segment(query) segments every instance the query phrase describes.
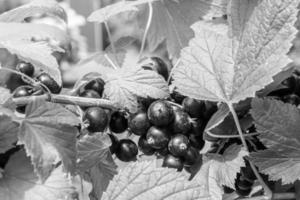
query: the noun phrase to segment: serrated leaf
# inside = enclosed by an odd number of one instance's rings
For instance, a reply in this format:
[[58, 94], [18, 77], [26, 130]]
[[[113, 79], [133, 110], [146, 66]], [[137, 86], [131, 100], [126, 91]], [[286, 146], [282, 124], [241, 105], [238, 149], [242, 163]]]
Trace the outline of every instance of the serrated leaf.
[[215, 24], [203, 22], [196, 22], [192, 27], [195, 33], [195, 37], [190, 42], [188, 47], [184, 48], [181, 52], [181, 64], [174, 71], [174, 84], [180, 93], [197, 99], [226, 102], [230, 104], [238, 102], [248, 97], [253, 97], [256, 91], [261, 89], [266, 85], [273, 81], [272, 77], [283, 69], [291, 61], [286, 55], [291, 47], [291, 43], [295, 36], [296, 30], [294, 26], [296, 18], [298, 1], [289, 0], [273, 1], [262, 0], [258, 5], [253, 12], [242, 31], [241, 37], [229, 37], [228, 32], [228, 26], [220, 24]]
[[90, 135], [86, 135], [78, 141], [77, 145], [78, 151], [78, 158], [79, 160], [78, 165], [78, 169], [83, 172], [87, 170], [95, 165], [102, 160], [105, 160], [109, 151], [109, 147], [111, 146], [111, 142], [110, 138], [107, 134], [101, 133], [96, 133], [91, 136]]
[[[11, 110], [15, 110], [15, 105], [12, 101], [12, 95], [9, 90], [5, 88], [0, 86], [0, 95], [1, 93], [0, 100], [0, 106], [2, 106], [10, 109]], [[0, 63], [0, 67], [1, 69], [1, 65]]]
[[88, 17], [88, 21], [92, 22], [96, 22], [101, 23], [107, 21], [110, 17], [114, 16], [123, 12], [134, 11], [138, 11], [138, 7], [137, 6], [148, 2], [157, 1], [155, 0], [138, 0], [134, 1], [123, 1], [112, 4], [95, 11]]
[[[151, 25], [148, 33], [147, 40], [149, 47], [150, 51], [154, 51], [164, 40], [166, 40], [167, 48], [170, 57], [174, 58], [179, 56], [180, 50], [188, 45], [188, 41], [193, 37], [193, 33], [191, 29], [190, 30], [190, 25], [196, 22], [202, 17], [206, 17], [211, 18], [212, 16], [216, 17], [224, 15], [226, 11], [227, 0], [161, 0], [153, 3], [153, 15]], [[149, 13], [148, 8], [140, 11], [140, 16], [138, 16], [140, 27], [144, 28], [147, 23]]]
[[209, 131], [217, 126], [224, 121], [224, 120], [228, 115], [230, 112], [228, 106], [226, 104], [222, 104], [219, 108], [217, 112], [215, 112], [213, 116], [210, 119], [207, 124], [205, 128], [205, 131]]
[[171, 200], [175, 199], [186, 200], [204, 199], [207, 197], [200, 195], [200, 190], [201, 186], [197, 185], [197, 183], [193, 181], [188, 181], [188, 178], [183, 173], [179, 173], [172, 169], [164, 168], [160, 167], [156, 167], [156, 160], [152, 161], [147, 161], [131, 163], [119, 172], [110, 183], [108, 187], [106, 192], [102, 195], [102, 200], [145, 200], [143, 199], [160, 200], [162, 199], [167, 200]]
[[30, 156], [36, 172], [41, 180], [44, 181], [50, 174], [50, 173], [58, 159], [62, 160], [63, 165], [67, 172], [74, 173], [76, 162], [76, 136], [78, 132], [77, 128], [74, 126], [80, 123], [79, 119], [71, 112], [61, 106], [60, 105], [36, 100], [32, 103], [28, 104], [26, 108], [26, 118], [22, 121], [19, 133], [19, 143], [24, 144], [27, 154]]
[[45, 200], [64, 199], [71, 194], [74, 190], [70, 184], [69, 180], [65, 177], [62, 171], [61, 167], [55, 169], [48, 178], [43, 184], [40, 183], [38, 178], [35, 173], [29, 157], [26, 157], [25, 151], [21, 150], [10, 157], [3, 174], [3, 178], [0, 178], [0, 200]]
[[57, 17], [65, 21], [67, 21], [67, 16], [63, 8], [61, 8], [57, 2], [53, 0], [34, 0], [29, 3], [24, 5], [8, 11], [0, 15], [0, 21], [5, 22], [23, 22], [26, 18], [31, 17], [35, 17], [38, 15], [42, 16], [43, 15], [48, 15]]
[[101, 199], [103, 192], [106, 191], [107, 187], [108, 187], [109, 183], [117, 173], [117, 166], [114, 161], [111, 154], [108, 151], [105, 158], [99, 159], [98, 163], [86, 171], [85, 171], [83, 175], [84, 179], [92, 183], [93, 187], [93, 189], [91, 193], [90, 194], [91, 199], [97, 199], [95, 200]]
[[7, 113], [6, 111], [2, 112], [3, 109], [0, 106], [0, 153], [4, 153], [15, 145], [12, 144], [14, 143], [18, 140], [17, 135], [19, 129], [19, 125], [16, 121], [15, 123], [10, 116], [10, 115], [5, 114]]
[[59, 69], [59, 66], [56, 59], [52, 54], [53, 53], [55, 49], [54, 49], [46, 43], [44, 42], [34, 42], [23, 40], [15, 40], [13, 41], [0, 41], [0, 48], [4, 48], [8, 50], [11, 54], [16, 54], [19, 59], [30, 63], [36, 67], [37, 69], [41, 69], [45, 72], [49, 74], [60, 86], [62, 83], [61, 73]]
[[269, 148], [255, 153], [251, 153], [251, 157], [253, 161], [259, 168], [262, 173], [269, 174], [269, 177], [273, 180], [277, 180], [281, 179], [283, 184], [287, 184], [295, 182], [296, 180], [300, 180], [300, 127], [299, 123], [300, 117], [300, 111], [294, 106], [290, 104], [285, 104], [280, 101], [264, 99], [254, 99], [252, 102], [252, 108], [251, 113], [254, 119], [257, 130], [260, 134], [261, 141]]
[[126, 108], [130, 110], [128, 111], [135, 112], [137, 109], [138, 104], [137, 101], [137, 97], [160, 99], [165, 98], [169, 96], [168, 86], [166, 82], [163, 77], [156, 73], [155, 71], [147, 70], [137, 67], [130, 66], [126, 66], [117, 70], [112, 73], [106, 75], [107, 77], [105, 81], [106, 82], [105, 86], [104, 93], [111, 101], [121, 108]]
[[69, 42], [69, 39], [67, 33], [58, 28], [54, 26], [44, 24], [24, 23], [6, 23], [0, 22], [0, 41], [4, 41], [25, 40], [30, 40], [34, 37], [36, 37], [42, 40], [52, 39], [61, 43], [65, 44]]
[[207, 156], [203, 158], [203, 164], [194, 179], [201, 185], [205, 186], [205, 190], [206, 195], [210, 196], [211, 199], [214, 200], [222, 199], [222, 185], [227, 186], [234, 189], [234, 185], [237, 174], [240, 170], [241, 167], [245, 166], [243, 157], [247, 155], [247, 152], [241, 148], [242, 147], [237, 145], [233, 145], [226, 149], [223, 155], [213, 154]]

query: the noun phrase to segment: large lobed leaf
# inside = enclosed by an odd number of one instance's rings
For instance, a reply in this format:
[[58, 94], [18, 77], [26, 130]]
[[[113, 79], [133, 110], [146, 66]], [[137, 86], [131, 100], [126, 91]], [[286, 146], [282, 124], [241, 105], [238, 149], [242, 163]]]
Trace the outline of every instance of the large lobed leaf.
[[156, 167], [156, 161], [155, 160], [151, 161], [147, 161], [131, 163], [119, 172], [110, 183], [108, 187], [106, 192], [102, 195], [102, 200], [145, 200], [143, 199], [160, 200], [162, 199], [167, 200], [179, 199], [182, 200], [194, 200], [207, 199], [200, 192], [201, 187], [194, 181], [188, 181], [188, 178], [183, 173], [179, 173], [172, 169], [164, 168], [160, 167]]
[[34, 0], [29, 3], [24, 5], [8, 11], [0, 15], [0, 21], [5, 22], [21, 22], [25, 19], [29, 17], [34, 17], [38, 15], [48, 15], [57, 17], [67, 21], [67, 16], [63, 8], [59, 6], [59, 5], [56, 1], [52, 0]]
[[64, 168], [69, 172], [74, 173], [76, 161], [76, 136], [78, 132], [77, 128], [74, 126], [80, 123], [79, 119], [71, 112], [61, 106], [60, 105], [36, 100], [32, 103], [28, 104], [26, 108], [26, 118], [21, 123], [19, 134], [19, 143], [24, 145], [27, 153], [31, 158], [33, 164], [39, 178], [43, 181], [49, 176], [56, 162], [61, 158]]
[[64, 199], [69, 196], [70, 197], [74, 190], [70, 184], [70, 182], [64, 175], [62, 171], [61, 167], [55, 169], [45, 182], [42, 184], [40, 183], [38, 178], [35, 173], [29, 157], [26, 156], [25, 152], [21, 150], [10, 157], [8, 162], [4, 169], [3, 178], [0, 178], [0, 200], [45, 200]]
[[222, 185], [227, 186], [234, 189], [234, 185], [237, 174], [240, 170], [241, 167], [245, 166], [243, 157], [247, 155], [247, 152], [238, 145], [232, 145], [225, 151], [223, 155], [213, 154], [207, 156], [203, 158], [203, 164], [199, 171], [197, 175], [196, 173], [195, 179], [199, 184], [205, 186], [204, 191], [206, 195], [210, 196], [211, 199], [214, 200], [222, 199]]
[[[299, 1], [289, 0], [272, 1], [264, 0], [258, 3], [257, 7], [249, 6], [249, 9], [254, 8], [247, 18], [243, 17], [246, 24], [236, 19], [239, 15], [230, 14], [232, 22], [229, 27], [223, 24], [214, 24], [202, 21], [195, 23], [192, 27], [195, 33], [195, 37], [189, 42], [189, 46], [185, 48], [181, 51], [181, 63], [174, 71], [174, 84], [180, 93], [198, 99], [214, 101], [220, 101], [232, 104], [240, 101], [248, 97], [253, 97], [257, 91], [273, 81], [272, 77], [281, 71], [291, 61], [286, 55], [291, 47], [291, 43], [295, 36], [296, 30], [294, 26], [298, 10], [297, 7]], [[250, 3], [247, 1], [231, 1], [237, 3]], [[235, 13], [237, 9], [232, 9], [230, 13]]]
[[[17, 140], [17, 134], [19, 129], [19, 125], [18, 123], [13, 121], [12, 117], [8, 114], [6, 108], [4, 108], [0, 107], [0, 153], [4, 153], [15, 145], [12, 144], [15, 143]], [[13, 115], [13, 113], [10, 114]]]
[[255, 124], [259, 133], [261, 133], [260, 137], [262, 141], [268, 148], [268, 149], [262, 151], [251, 153], [252, 160], [259, 168], [261, 172], [269, 175], [272, 180], [276, 180], [281, 179], [284, 184], [292, 183], [300, 179], [300, 123], [299, 125], [300, 117], [300, 110], [294, 106], [289, 104], [285, 104], [281, 101], [262, 99], [253, 99], [251, 113], [255, 121]]

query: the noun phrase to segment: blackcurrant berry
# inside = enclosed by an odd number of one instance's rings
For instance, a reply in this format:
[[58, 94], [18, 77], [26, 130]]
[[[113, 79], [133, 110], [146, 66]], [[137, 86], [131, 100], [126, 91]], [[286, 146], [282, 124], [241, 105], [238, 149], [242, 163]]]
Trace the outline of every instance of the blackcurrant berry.
[[119, 143], [119, 141], [117, 137], [112, 134], [108, 134], [108, 136], [109, 136], [112, 143], [110, 147], [109, 148], [111, 153], [114, 154], [116, 151], [118, 147]]
[[154, 154], [156, 150], [153, 148], [151, 146], [148, 142], [146, 137], [145, 136], [141, 136], [139, 139], [138, 144], [138, 146], [141, 152], [146, 155], [150, 155], [149, 156]]
[[199, 118], [203, 117], [204, 113], [206, 109], [205, 106], [205, 102], [203, 101], [199, 101], [195, 99], [188, 97], [187, 97], [183, 100], [182, 104], [184, 111], [185, 111], [191, 116], [189, 117], [195, 118]]
[[189, 136], [189, 140], [191, 145], [192, 146], [200, 150], [204, 147], [205, 143], [205, 142], [202, 138], [202, 136], [198, 136], [194, 134], [190, 134]]
[[85, 85], [84, 86], [84, 87], [79, 89], [79, 91], [82, 90], [92, 90], [98, 93], [101, 98], [104, 90], [104, 87], [105, 83], [102, 78], [97, 78], [93, 80], [92, 80]]
[[26, 75], [30, 77], [32, 77], [34, 73], [34, 68], [32, 64], [24, 62], [19, 62], [16, 67], [17, 70]]
[[205, 119], [209, 120], [212, 116], [218, 109], [217, 103], [208, 101], [207, 102], [206, 100], [205, 105], [206, 110], [204, 114]]
[[99, 107], [89, 107], [85, 112], [83, 117], [83, 121], [87, 121], [89, 124], [89, 126], [87, 128], [88, 131], [93, 132], [100, 132], [104, 131], [108, 123], [108, 118], [107, 114], [104, 109], [103, 109]]
[[190, 146], [189, 140], [187, 136], [181, 134], [177, 134], [172, 137], [168, 144], [168, 148], [171, 154], [175, 156], [185, 156]]
[[160, 128], [153, 126], [148, 130], [146, 137], [148, 142], [151, 146], [152, 148], [157, 149], [161, 149], [167, 147], [169, 140], [169, 135], [167, 130], [165, 129]]
[[169, 154], [170, 154], [169, 149], [168, 151], [168, 147], [167, 147], [160, 149], [156, 150], [156, 152], [158, 156], [159, 158], [159, 156], [164, 157]]
[[[30, 86], [21, 86], [15, 89], [13, 97], [15, 98], [22, 97], [30, 96], [32, 93], [32, 87]], [[25, 113], [26, 107], [27, 106], [18, 106], [16, 109], [17, 112], [21, 113]]]
[[173, 121], [174, 117], [173, 109], [172, 108], [167, 102], [162, 100], [158, 100], [158, 101], [153, 102], [150, 106], [148, 110], [148, 117], [151, 123], [157, 126], [165, 126], [169, 124]]
[[164, 157], [166, 158], [163, 159], [163, 163], [162, 166], [165, 167], [170, 168], [174, 168], [178, 170], [178, 171], [182, 171], [184, 165], [182, 160], [181, 159], [174, 156], [170, 154]]
[[199, 150], [193, 147], [192, 147], [188, 148], [188, 149], [184, 157], [184, 164], [188, 166], [194, 165], [196, 163], [200, 156]]
[[171, 97], [176, 103], [181, 104], [182, 104], [183, 100], [184, 100], [185, 96], [181, 95], [179, 92], [175, 91], [174, 90], [171, 94]]
[[141, 67], [147, 70], [150, 69], [155, 71], [163, 77], [164, 77], [165, 80], [167, 80], [169, 75], [167, 64], [160, 58], [158, 57], [152, 57], [150, 58], [145, 60], [145, 65]]
[[190, 131], [192, 126], [190, 117], [189, 117], [187, 113], [180, 109], [176, 109], [178, 110], [174, 111], [174, 119], [171, 125], [172, 129], [172, 132], [175, 134], [186, 134]]
[[111, 131], [115, 133], [123, 133], [128, 127], [128, 121], [125, 116], [125, 114], [126, 113], [117, 111], [113, 113], [112, 113], [109, 125]]
[[137, 146], [132, 140], [128, 139], [123, 139], [119, 141], [119, 144], [117, 149], [115, 153], [118, 159], [124, 162], [135, 161], [138, 154], [138, 148]]
[[79, 95], [80, 97], [91, 98], [101, 98], [101, 97], [96, 91], [92, 90], [84, 90], [80, 92]]
[[37, 78], [37, 80], [47, 87], [52, 93], [56, 94], [60, 93], [60, 92], [62, 88], [58, 84], [49, 74], [45, 73], [41, 73]]
[[129, 124], [129, 128], [133, 134], [134, 133], [136, 135], [143, 135], [147, 134], [147, 132], [151, 125], [146, 112], [142, 111], [139, 111], [130, 117]]

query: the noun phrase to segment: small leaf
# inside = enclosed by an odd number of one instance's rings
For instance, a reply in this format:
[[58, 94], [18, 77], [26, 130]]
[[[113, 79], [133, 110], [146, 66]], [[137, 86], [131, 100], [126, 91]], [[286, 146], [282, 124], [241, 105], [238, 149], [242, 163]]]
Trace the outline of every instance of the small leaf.
[[[9, 90], [5, 88], [0, 86], [0, 95], [1, 93], [0, 100], [0, 106], [2, 106], [10, 109], [11, 110], [15, 110], [15, 105], [12, 101], [12, 95]], [[0, 65], [0, 70], [1, 68], [1, 63]]]
[[241, 167], [245, 166], [243, 157], [247, 155], [247, 152], [241, 148], [241, 146], [236, 145], [232, 145], [225, 151], [223, 155], [213, 154], [207, 156], [203, 158], [203, 164], [200, 169], [200, 171], [196, 175], [194, 179], [201, 185], [205, 185], [205, 194], [210, 196], [212, 200], [222, 199], [222, 185], [227, 186], [234, 189], [234, 185], [237, 174], [240, 170]]
[[143, 199], [160, 200], [162, 199], [167, 200], [172, 200], [176, 199], [185, 200], [196, 200], [207, 199], [199, 193], [201, 186], [197, 185], [195, 181], [188, 181], [188, 177], [181, 173], [176, 172], [176, 170], [167, 168], [156, 167], [156, 161], [155, 160], [151, 161], [147, 161], [131, 163], [119, 172], [110, 183], [106, 191], [103, 195], [101, 200], [145, 200]]
[[78, 132], [77, 128], [74, 126], [80, 123], [79, 119], [72, 113], [61, 106], [57, 104], [50, 103], [36, 100], [32, 103], [28, 104], [26, 108], [26, 118], [22, 121], [19, 134], [19, 143], [24, 144], [27, 154], [30, 156], [36, 172], [41, 180], [44, 181], [49, 176], [51, 171], [58, 159], [61, 159], [64, 167], [68, 172], [74, 173], [76, 161], [76, 136]]
[[69, 196], [74, 192], [74, 188], [70, 185], [70, 181], [66, 178], [62, 172], [61, 167], [55, 169], [48, 178], [43, 184], [40, 183], [38, 178], [35, 173], [29, 157], [26, 156], [25, 152], [21, 150], [10, 157], [10, 158], [4, 170], [3, 178], [0, 178], [0, 200], [45, 200], [64, 199]]
[[53, 0], [42, 0], [44, 1], [38, 0], [34, 0], [29, 3], [24, 5], [8, 11], [0, 15], [0, 21], [5, 22], [23, 22], [26, 18], [31, 17], [35, 17], [38, 15], [42, 16], [43, 15], [48, 15], [57, 17], [65, 21], [67, 21], [67, 16], [63, 8], [61, 8], [57, 2]]
[[136, 1], [122, 1], [112, 4], [100, 9], [95, 11], [88, 17], [88, 21], [92, 22], [96, 22], [101, 23], [106, 21], [111, 17], [123, 12], [134, 11], [138, 11], [138, 7], [136, 6], [153, 1], [157, 1], [155, 0], [138, 0]]
[[55, 50], [45, 42], [32, 42], [24, 40], [15, 40], [13, 41], [8, 41], [4, 42], [0, 41], [0, 47], [7, 49], [10, 53], [15, 54], [17, 55], [19, 59], [30, 63], [34, 65], [36, 68], [41, 69], [45, 72], [49, 74], [60, 86], [62, 83], [61, 73], [59, 69], [59, 66], [56, 59], [52, 54]]
[[160, 99], [165, 98], [169, 96], [169, 92], [167, 84], [163, 77], [159, 75], [155, 72], [150, 70], [145, 70], [141, 68], [137, 67], [128, 66], [120, 69], [116, 70], [112, 73], [105, 75], [107, 76], [104, 93], [109, 99], [121, 108], [126, 108], [133, 112], [137, 110], [138, 103], [137, 102], [137, 97]]
[[281, 179], [283, 184], [288, 184], [300, 179], [300, 123], [299, 125], [300, 117], [300, 111], [294, 106], [290, 104], [285, 104], [280, 101], [264, 99], [257, 99], [252, 100], [252, 108], [251, 113], [254, 119], [257, 130], [260, 134], [260, 138], [264, 144], [269, 148], [260, 152], [251, 153], [252, 160], [259, 168], [261, 172], [269, 175], [271, 180], [277, 180]]
[[85, 171], [83, 175], [84, 179], [92, 183], [93, 187], [93, 191], [89, 195], [95, 199], [101, 199], [103, 193], [107, 188], [110, 182], [117, 173], [117, 166], [114, 161], [110, 153], [111, 152], [107, 152], [105, 157], [99, 159], [98, 163], [86, 171]]
[[19, 128], [19, 124], [13, 121], [11, 117], [5, 113], [7, 112], [2, 112], [3, 109], [0, 106], [0, 153], [4, 153], [8, 150], [13, 147], [13, 142], [14, 144], [17, 140], [17, 135]]
[[[243, 32], [240, 37], [229, 37], [228, 32], [231, 28], [222, 24], [216, 24], [200, 21], [191, 26], [195, 33], [195, 37], [190, 42], [188, 47], [184, 48], [181, 52], [181, 64], [174, 71], [174, 86], [184, 95], [203, 100], [218, 101], [229, 103], [236, 103], [248, 97], [254, 97], [256, 92], [274, 80], [271, 78], [287, 66], [291, 61], [286, 54], [288, 53], [296, 32], [294, 25], [298, 11], [297, 7], [298, 1], [289, 0], [273, 1], [262, 0], [255, 8], [248, 20], [245, 28], [241, 29]], [[231, 12], [236, 12], [234, 8]]]
[[217, 126], [224, 121], [224, 120], [228, 115], [230, 112], [228, 106], [225, 104], [221, 104], [221, 105], [218, 110], [218, 111], [214, 113], [214, 114], [210, 119], [207, 124], [205, 128], [205, 131], [210, 131], [212, 129]]

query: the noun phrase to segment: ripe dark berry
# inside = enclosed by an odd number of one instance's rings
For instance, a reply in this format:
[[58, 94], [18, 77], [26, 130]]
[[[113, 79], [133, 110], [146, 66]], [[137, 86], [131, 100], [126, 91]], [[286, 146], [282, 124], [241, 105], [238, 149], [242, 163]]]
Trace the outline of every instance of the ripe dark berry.
[[16, 67], [17, 70], [26, 75], [30, 77], [32, 77], [34, 73], [34, 68], [32, 64], [24, 62], [19, 62]]
[[154, 154], [156, 150], [153, 148], [151, 146], [148, 142], [145, 136], [141, 136], [139, 139], [138, 144], [138, 146], [141, 152], [146, 155], [152, 155]]
[[167, 130], [165, 129], [160, 128], [153, 126], [148, 130], [146, 137], [148, 142], [151, 146], [152, 148], [157, 149], [161, 149], [167, 147], [169, 140], [169, 135]]
[[101, 97], [96, 91], [92, 90], [84, 90], [80, 92], [79, 95], [80, 97], [91, 98], [101, 98]]
[[162, 166], [165, 167], [170, 168], [174, 168], [178, 170], [179, 171], [181, 171], [182, 170], [184, 165], [182, 160], [181, 159], [174, 156], [170, 154], [166, 156], [164, 157], [166, 158], [164, 158]]
[[182, 104], [183, 100], [184, 100], [185, 96], [181, 95], [179, 92], [175, 91], [174, 90], [171, 94], [171, 97], [176, 103], [181, 104]]
[[115, 153], [118, 159], [124, 162], [135, 161], [138, 153], [138, 148], [137, 146], [132, 140], [128, 139], [123, 139], [119, 141], [119, 144], [117, 149]]
[[204, 147], [205, 143], [205, 142], [202, 138], [202, 136], [198, 136], [194, 134], [190, 134], [189, 136], [189, 140], [191, 145], [192, 146], [200, 150]]
[[[30, 86], [21, 86], [15, 89], [13, 97], [15, 98], [22, 97], [30, 96], [32, 93], [32, 87]], [[27, 106], [18, 106], [16, 109], [17, 112], [21, 113], [25, 113], [26, 107]]]
[[119, 144], [118, 138], [112, 134], [108, 134], [108, 136], [109, 136], [112, 143], [110, 147], [109, 146], [110, 151], [112, 154], [116, 152], [117, 149]]
[[85, 85], [84, 85], [83, 89], [86, 90], [93, 90], [98, 93], [100, 97], [102, 96], [104, 88], [105, 83], [101, 78], [97, 78], [89, 82]]
[[125, 113], [117, 111], [113, 113], [112, 113], [109, 125], [111, 131], [115, 133], [123, 133], [128, 127], [128, 121], [125, 116]]
[[218, 109], [217, 103], [208, 101], [207, 102], [206, 100], [205, 105], [206, 110], [204, 115], [205, 119], [209, 120], [212, 116]]
[[151, 123], [157, 126], [165, 126], [169, 124], [173, 121], [174, 117], [173, 109], [172, 108], [167, 102], [162, 100], [158, 100], [158, 101], [153, 102], [150, 106], [148, 110], [148, 117]]
[[181, 134], [176, 134], [178, 135], [173, 136], [169, 142], [168, 144], [168, 148], [171, 154], [175, 156], [185, 156], [190, 146], [189, 140], [186, 136]]
[[192, 126], [190, 117], [189, 117], [187, 113], [180, 109], [176, 109], [174, 112], [174, 119], [171, 125], [172, 129], [172, 132], [175, 134], [187, 134], [190, 130]]
[[199, 136], [202, 136], [205, 129], [206, 124], [205, 121], [201, 120], [202, 119], [198, 119], [194, 121], [193, 120], [192, 127], [192, 131], [191, 129], [192, 134]]
[[146, 112], [142, 111], [140, 111], [131, 116], [131, 117], [129, 121], [129, 128], [133, 134], [134, 133], [136, 135], [146, 135], [148, 130], [149, 129], [151, 125]]
[[56, 94], [60, 93], [60, 92], [62, 88], [58, 84], [49, 74], [45, 73], [41, 73], [37, 78], [37, 80], [47, 87], [52, 93]]
[[168, 151], [168, 147], [167, 147], [160, 149], [156, 150], [156, 152], [159, 158], [160, 155], [160, 157], [164, 157], [169, 154], [170, 154], [169, 149]]
[[104, 109], [103, 109], [99, 107], [89, 107], [85, 112], [83, 117], [83, 121], [87, 121], [89, 124], [89, 126], [87, 128], [88, 131], [93, 132], [100, 132], [104, 131], [107, 126], [108, 122], [108, 117]]
[[203, 117], [205, 110], [205, 102], [201, 101], [199, 101], [195, 99], [188, 97], [187, 97], [183, 100], [182, 104], [184, 111], [185, 111], [191, 116], [189, 117], [195, 118], [199, 118]]
[[199, 150], [193, 147], [192, 147], [188, 148], [188, 149], [184, 157], [184, 164], [188, 166], [194, 165], [197, 161], [200, 156]]
[[144, 61], [145, 65], [141, 67], [147, 70], [150, 69], [155, 71], [163, 77], [164, 77], [165, 80], [167, 80], [169, 75], [167, 64], [160, 58], [158, 57], [152, 57], [148, 59], [147, 59]]

